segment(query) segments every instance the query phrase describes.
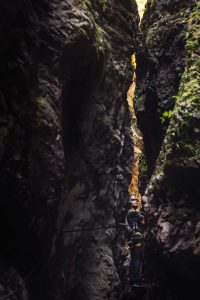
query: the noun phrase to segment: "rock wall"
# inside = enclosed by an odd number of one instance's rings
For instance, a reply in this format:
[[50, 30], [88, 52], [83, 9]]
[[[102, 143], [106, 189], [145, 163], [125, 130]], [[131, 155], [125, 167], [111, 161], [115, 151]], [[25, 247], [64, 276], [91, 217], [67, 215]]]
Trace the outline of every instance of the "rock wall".
[[[89, 48], [92, 52], [90, 56], [91, 61], [87, 62], [91, 68], [88, 75], [88, 65], [82, 64], [88, 55], [88, 49], [76, 66], [79, 71], [81, 63], [81, 75], [73, 66], [72, 74], [75, 78], [70, 87], [65, 86], [62, 97], [65, 107], [65, 101], [69, 101], [66, 97], [72, 97], [71, 101], [76, 101], [80, 107], [80, 117], [77, 121], [76, 136], [74, 136], [74, 130], [70, 134], [75, 138], [80, 137], [74, 143], [69, 153], [68, 146], [68, 139], [64, 140], [67, 167], [63, 201], [59, 206], [58, 219], [56, 224], [58, 233], [54, 238], [52, 252], [53, 269], [55, 268], [56, 274], [52, 273], [52, 280], [55, 284], [54, 293], [49, 297], [55, 299], [116, 299], [119, 282], [114, 261], [112, 248], [116, 247], [114, 241], [116, 229], [98, 230], [72, 233], [66, 232], [71, 229], [83, 229], [108, 226], [114, 224], [126, 200], [127, 194], [127, 189], [131, 176], [132, 158], [132, 140], [130, 130], [130, 117], [126, 101], [125, 101], [128, 84], [128, 77], [131, 78], [131, 72], [129, 63], [130, 55], [134, 49], [130, 48], [133, 30], [137, 25], [133, 23], [133, 11], [131, 3], [127, 1], [111, 2], [104, 2], [88, 7], [86, 5], [85, 13], [93, 14], [93, 24], [83, 25], [84, 33], [80, 32], [86, 41], [94, 29], [92, 38], [94, 41], [89, 43]], [[88, 86], [87, 76], [92, 77], [93, 83]], [[83, 91], [79, 89], [77, 94], [76, 86], [83, 85]], [[75, 59], [80, 55], [80, 48], [78, 47]], [[68, 130], [68, 125], [64, 123], [64, 130]]]
[[[148, 299], [199, 299], [198, 285], [200, 257], [199, 246], [199, 197], [200, 193], [199, 186], [199, 138], [199, 98], [200, 94], [199, 69], [199, 60], [200, 50], [198, 40], [200, 8], [200, 2], [175, 1], [175, 5], [170, 1], [149, 1], [143, 25], [148, 53], [146, 72], [146, 77], [140, 73], [141, 82], [138, 88], [138, 107], [139, 123], [143, 130], [151, 170], [155, 168], [146, 190], [144, 198], [147, 223], [147, 265], [151, 271], [151, 280], [156, 279], [162, 286], [157, 295]], [[163, 135], [159, 118], [161, 109], [173, 111]], [[157, 149], [156, 155], [152, 157], [152, 148], [148, 149], [150, 143]], [[156, 134], [159, 138], [159, 142], [156, 147]], [[153, 163], [158, 155], [157, 163]], [[146, 128], [148, 122], [149, 130]], [[156, 115], [157, 125], [155, 122]], [[181, 74], [184, 66], [183, 74]]]
[[[88, 231], [70, 233], [66, 230], [108, 226], [118, 220], [127, 197], [127, 189], [131, 176], [133, 157], [133, 142], [130, 130], [130, 115], [126, 99], [126, 93], [131, 80], [130, 56], [135, 50], [138, 16], [135, 3], [127, 0], [99, 1], [45, 1], [13, 0], [1, 2], [0, 35], [1, 44], [0, 55], [0, 141], [0, 159], [1, 229], [2, 243], [0, 260], [5, 261], [12, 265], [25, 277], [30, 270], [34, 270], [27, 284], [31, 299], [113, 299], [117, 299], [117, 289], [119, 281], [113, 257], [115, 246], [115, 229]], [[21, 295], [16, 299], [24, 299]]]
[[0, 293], [1, 297], [2, 300], [7, 299], [7, 300], [14, 299], [28, 300], [30, 299], [28, 295], [24, 280], [23, 279], [16, 271], [15, 269], [10, 267], [9, 265], [3, 264], [1, 262], [0, 267], [0, 285], [1, 289]]
[[169, 119], [175, 103], [175, 97], [177, 93], [180, 82], [181, 74], [183, 73], [185, 61], [185, 33], [187, 25], [186, 18], [187, 10], [195, 1], [147, 1], [146, 9], [144, 15], [141, 26], [141, 41], [137, 50], [137, 77], [136, 104], [138, 124], [143, 134], [146, 156], [149, 169], [149, 176], [152, 172], [157, 158], [169, 123]]

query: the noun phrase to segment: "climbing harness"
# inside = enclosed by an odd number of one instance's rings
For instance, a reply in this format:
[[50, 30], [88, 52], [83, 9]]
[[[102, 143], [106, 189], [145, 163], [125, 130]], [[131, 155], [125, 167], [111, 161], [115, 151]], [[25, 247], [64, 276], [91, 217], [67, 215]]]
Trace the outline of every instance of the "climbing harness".
[[144, 238], [142, 234], [138, 231], [133, 231], [128, 241], [128, 245], [131, 247], [139, 247], [143, 246], [144, 242]]

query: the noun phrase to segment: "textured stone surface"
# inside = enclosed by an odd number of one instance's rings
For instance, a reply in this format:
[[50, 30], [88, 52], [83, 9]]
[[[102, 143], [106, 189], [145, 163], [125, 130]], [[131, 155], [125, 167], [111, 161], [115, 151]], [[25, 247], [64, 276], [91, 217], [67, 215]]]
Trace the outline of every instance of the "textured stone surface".
[[[61, 195], [60, 191], [64, 172], [64, 163], [63, 146], [61, 136], [61, 111], [57, 85], [59, 85], [58, 81], [45, 66], [43, 58], [47, 56], [42, 49], [44, 41], [42, 43], [42, 24], [44, 20], [40, 21], [41, 16], [29, 1], [1, 1], [0, 33], [1, 46], [0, 53], [0, 105], [1, 109], [0, 116], [0, 138], [1, 142], [0, 151], [0, 187], [1, 199], [0, 203], [1, 211], [0, 226], [1, 238], [0, 261], [13, 265], [25, 276], [43, 255], [44, 244], [52, 229], [53, 218], [57, 204]], [[50, 44], [46, 47], [50, 49]]]
[[[130, 45], [132, 37], [132, 29], [134, 25], [132, 18], [132, 7], [129, 1], [117, 2], [117, 11], [115, 1], [97, 3], [90, 8], [89, 12], [93, 14], [93, 23], [82, 28], [85, 30], [83, 39], [87, 40], [90, 35], [92, 40], [88, 43], [89, 50], [83, 48], [82, 57], [76, 70], [71, 70], [75, 81], [72, 86], [64, 86], [63, 101], [69, 101], [69, 96], [80, 105], [80, 115], [75, 128], [77, 134], [74, 138], [80, 137], [78, 141], [74, 140], [73, 148], [68, 149], [68, 140], [64, 139], [67, 166], [66, 183], [63, 202], [59, 205], [57, 227], [59, 234], [55, 235], [55, 240], [52, 246], [52, 261], [56, 268], [56, 274], [52, 272], [52, 280], [55, 284], [55, 291], [49, 298], [58, 299], [116, 299], [119, 286], [119, 280], [113, 258], [113, 251], [116, 247], [114, 241], [116, 230], [112, 229], [70, 233], [65, 231], [76, 228], [89, 228], [113, 225], [126, 200], [127, 188], [131, 176], [132, 158], [132, 141], [130, 133], [130, 118], [127, 105], [125, 100], [128, 83], [127, 79], [131, 77], [129, 59], [131, 52]], [[82, 61], [87, 57], [90, 50], [91, 52], [89, 64], [90, 68], [88, 73], [88, 66], [82, 65]], [[80, 90], [74, 89], [74, 83], [78, 86], [82, 83], [86, 85], [80, 95]], [[84, 82], [89, 75], [93, 80], [93, 85], [88, 86], [88, 81]], [[80, 55], [80, 48], [72, 50], [77, 52], [75, 58]], [[89, 10], [81, 7], [83, 12], [87, 14]]]
[[169, 123], [168, 112], [173, 110], [174, 104], [180, 81], [181, 75], [184, 69], [185, 53], [184, 49], [185, 41], [186, 22], [187, 8], [191, 6], [194, 1], [155, 1], [147, 1], [147, 8], [142, 21], [141, 28], [142, 32], [140, 45], [137, 51], [137, 79], [136, 104], [138, 124], [143, 133], [147, 162], [149, 166], [149, 173], [151, 174]]
[[[69, 229], [105, 226], [116, 223], [126, 200], [128, 185], [130, 181], [133, 158], [133, 143], [130, 131], [130, 116], [126, 99], [126, 93], [131, 80], [130, 56], [135, 50], [136, 33], [138, 20], [135, 3], [127, 0], [109, 1], [47, 1], [11, 0], [1, 2], [0, 35], [1, 46], [0, 53], [0, 142], [0, 160], [1, 228], [2, 244], [0, 261], [5, 260], [14, 265], [25, 275], [42, 258], [42, 266], [36, 269], [30, 285], [31, 296], [36, 299], [112, 299], [116, 299], [119, 281], [113, 256], [115, 229], [88, 232], [66, 233]], [[45, 279], [48, 295], [45, 290], [45, 285], [40, 285]]]
[[0, 264], [0, 298], [3, 300], [29, 300], [29, 297], [27, 291], [25, 287], [25, 283], [21, 277], [16, 271], [16, 270], [4, 264]]
[[199, 230], [199, 202], [200, 190], [199, 186], [200, 166], [199, 148], [200, 134], [199, 120], [200, 114], [199, 102], [200, 96], [199, 65], [200, 50], [198, 41], [199, 37], [199, 29], [200, 3], [198, 0], [196, 4], [190, 11], [187, 24], [188, 24], [186, 39], [185, 54], [185, 69], [181, 79], [175, 105], [166, 135], [156, 164], [156, 168], [147, 188], [145, 196], [148, 231], [147, 250], [148, 262], [151, 267], [153, 274], [166, 288], [163, 299], [199, 299], [198, 279], [200, 275], [199, 268], [200, 263]]

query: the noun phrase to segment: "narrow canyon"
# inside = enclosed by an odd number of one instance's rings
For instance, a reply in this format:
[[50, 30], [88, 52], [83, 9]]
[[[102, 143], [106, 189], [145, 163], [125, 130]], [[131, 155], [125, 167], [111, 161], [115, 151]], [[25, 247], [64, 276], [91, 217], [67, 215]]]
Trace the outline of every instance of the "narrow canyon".
[[[18, 0], [2, 0], [0, 4], [0, 223], [1, 246], [0, 251], [0, 300], [195, 300], [199, 300], [198, 282], [200, 277], [200, 75], [200, 0]], [[140, 207], [145, 219], [145, 253], [143, 265], [143, 274], [146, 283], [134, 292], [127, 283], [128, 272], [123, 266], [126, 259], [124, 229], [118, 225], [125, 221], [130, 194], [136, 194], [140, 201]]]

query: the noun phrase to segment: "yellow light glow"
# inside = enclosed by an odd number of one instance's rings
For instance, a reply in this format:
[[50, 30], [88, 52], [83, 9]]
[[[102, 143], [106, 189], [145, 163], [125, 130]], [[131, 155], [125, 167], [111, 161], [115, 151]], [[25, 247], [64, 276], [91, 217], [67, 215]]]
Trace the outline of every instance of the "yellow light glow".
[[147, 0], [136, 0], [138, 6], [138, 10], [139, 14], [141, 20], [142, 18], [144, 13], [145, 7], [145, 3], [146, 5]]
[[140, 206], [139, 209], [141, 208], [141, 196], [139, 192], [138, 180], [139, 172], [139, 161], [143, 148], [143, 141], [142, 136], [137, 126], [137, 120], [134, 105], [134, 98], [136, 83], [136, 66], [137, 68], [136, 57], [134, 53], [131, 57], [131, 61], [134, 72], [132, 80], [132, 83], [128, 91], [127, 95], [127, 99], [132, 117], [132, 122], [131, 126], [134, 142], [134, 164], [132, 172], [132, 177], [131, 182], [128, 189], [129, 194], [132, 195], [132, 194], [137, 195], [138, 198], [140, 202]]

